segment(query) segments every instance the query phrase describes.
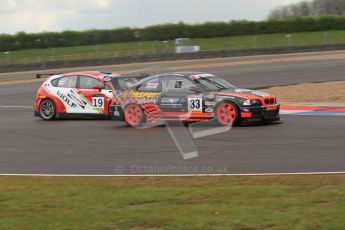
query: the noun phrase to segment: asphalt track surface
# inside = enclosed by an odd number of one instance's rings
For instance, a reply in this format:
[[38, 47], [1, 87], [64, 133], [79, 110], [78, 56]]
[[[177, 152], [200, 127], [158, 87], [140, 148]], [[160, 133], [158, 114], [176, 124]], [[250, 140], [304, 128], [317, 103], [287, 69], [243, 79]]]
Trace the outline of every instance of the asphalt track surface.
[[[85, 174], [89, 175], [156, 174], [241, 174], [274, 173], [325, 172], [345, 172], [345, 117], [293, 116], [282, 116], [283, 121], [279, 124], [243, 127], [236, 127], [227, 132], [194, 140], [195, 145], [199, 152], [199, 157], [184, 161], [165, 126], [141, 130], [126, 127], [124, 123], [107, 120], [61, 120], [45, 122], [33, 117], [32, 107], [35, 93], [41, 82], [24, 83], [17, 82], [0, 85], [0, 174]], [[168, 64], [167, 71], [197, 70], [213, 73], [228, 80], [239, 87], [252, 88], [308, 82], [317, 82], [339, 80], [345, 80], [344, 52], [331, 53], [286, 55], [232, 59], [205, 60], [189, 63]], [[108, 67], [106, 70], [116, 70], [124, 72], [142, 67], [142, 64]], [[0, 79], [7, 80], [9, 75], [14, 79], [24, 79], [33, 72], [11, 75], [0, 74]], [[333, 53], [335, 57], [340, 54], [339, 58], [332, 59]]]

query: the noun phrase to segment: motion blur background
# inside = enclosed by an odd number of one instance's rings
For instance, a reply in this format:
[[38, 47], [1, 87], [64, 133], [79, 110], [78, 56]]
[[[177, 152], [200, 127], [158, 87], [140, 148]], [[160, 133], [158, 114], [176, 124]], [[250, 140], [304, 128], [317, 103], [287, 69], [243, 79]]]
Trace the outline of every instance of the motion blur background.
[[[94, 0], [61, 1], [1, 0], [0, 19], [0, 71], [4, 72], [19, 70], [42, 69], [53, 67], [68, 67], [162, 60], [233, 56], [268, 53], [281, 53], [311, 50], [331, 50], [344, 48], [345, 40], [345, 0], [317, 0], [309, 1], [287, 0], [244, 0], [239, 2], [234, 0], [196, 1], [169, 1], [147, 0], [145, 2], [137, 0], [128, 1]], [[177, 54], [177, 46], [196, 46], [198, 49]], [[187, 38], [181, 44], [175, 43], [177, 38]]]

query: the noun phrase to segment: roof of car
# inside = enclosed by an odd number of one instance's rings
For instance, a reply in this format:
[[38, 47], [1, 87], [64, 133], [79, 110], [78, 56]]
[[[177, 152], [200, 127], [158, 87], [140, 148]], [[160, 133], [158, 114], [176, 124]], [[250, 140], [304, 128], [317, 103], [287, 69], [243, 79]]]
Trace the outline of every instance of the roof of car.
[[118, 74], [105, 72], [99, 71], [80, 71], [78, 72], [71, 72], [59, 74], [50, 74], [51, 78], [49, 79], [53, 79], [64, 76], [76, 76], [76, 75], [80, 76], [80, 75], [84, 76], [88, 76], [96, 78], [100, 80], [102, 80], [107, 77], [114, 77], [119, 76]]
[[[208, 74], [210, 73], [200, 72], [165, 72], [167, 73], [162, 73], [151, 75], [147, 75], [147, 77], [143, 78], [136, 83], [135, 85], [139, 85], [147, 81], [158, 77], [169, 76], [176, 76], [186, 78], [190, 78], [188, 77], [195, 75]], [[123, 76], [117, 76], [120, 78]]]
[[144, 81], [149, 80], [157, 77], [170, 76], [174, 76], [185, 77], [185, 78], [195, 75], [209, 74], [210, 73], [200, 72], [195, 72], [189, 71], [191, 72], [169, 72], [156, 74], [152, 75], [147, 75], [149, 76], [141, 80]]
[[187, 72], [170, 72], [158, 74], [155, 76], [174, 76], [189, 77], [193, 75], [207, 74], [209, 73], [202, 72], [191, 71]]
[[64, 73], [63, 76], [79, 75], [82, 75], [94, 77], [101, 77], [105, 75], [104, 73], [96, 71], [82, 71], [80, 72], [74, 72]]

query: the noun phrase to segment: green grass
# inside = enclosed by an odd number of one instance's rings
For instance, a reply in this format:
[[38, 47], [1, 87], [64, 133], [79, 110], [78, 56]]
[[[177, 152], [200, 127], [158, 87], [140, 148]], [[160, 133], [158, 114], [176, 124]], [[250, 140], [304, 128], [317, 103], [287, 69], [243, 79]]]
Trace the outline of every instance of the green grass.
[[[64, 60], [69, 60], [85, 58], [104, 57], [131, 56], [135, 56], [139, 54], [146, 54], [161, 53], [168, 50], [173, 53], [175, 46], [173, 41], [169, 41], [165, 43], [157, 41], [149, 41], [147, 42], [141, 42], [119, 43], [98, 45], [57, 48], [23, 50], [10, 52], [10, 54], [0, 53], [0, 64], [13, 63], [29, 63], [45, 61]], [[202, 50], [224, 50], [225, 48], [230, 50], [254, 48], [269, 48], [293, 46], [319, 45], [328, 44], [345, 44], [345, 31], [328, 31], [324, 32], [291, 33], [292, 37], [290, 44], [289, 43], [286, 34], [274, 34], [251, 36], [240, 36], [216, 38], [204, 39], [192, 39], [191, 44], [200, 45]]]
[[345, 229], [345, 175], [335, 175], [333, 176], [302, 176], [270, 177], [226, 177], [178, 178], [174, 177], [148, 178], [64, 178], [0, 177], [0, 229], [173, 229], [289, 229]]

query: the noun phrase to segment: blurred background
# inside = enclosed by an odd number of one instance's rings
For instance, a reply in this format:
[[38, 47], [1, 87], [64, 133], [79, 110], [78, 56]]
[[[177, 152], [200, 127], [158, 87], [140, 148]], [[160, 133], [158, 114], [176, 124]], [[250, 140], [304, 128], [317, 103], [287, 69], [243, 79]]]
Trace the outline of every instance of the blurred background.
[[180, 1], [137, 0], [127, 1], [95, 0], [59, 1], [1, 0], [0, 31], [0, 71], [7, 71], [57, 67], [95, 65], [181, 59], [235, 56], [268, 53], [283, 53], [310, 50], [328, 50], [343, 49], [345, 45], [345, 0], [315, 0], [309, 1], [287, 0], [244, 0], [240, 2], [232, 0]]

